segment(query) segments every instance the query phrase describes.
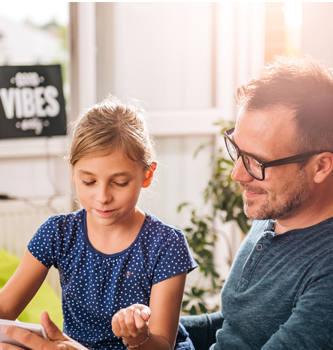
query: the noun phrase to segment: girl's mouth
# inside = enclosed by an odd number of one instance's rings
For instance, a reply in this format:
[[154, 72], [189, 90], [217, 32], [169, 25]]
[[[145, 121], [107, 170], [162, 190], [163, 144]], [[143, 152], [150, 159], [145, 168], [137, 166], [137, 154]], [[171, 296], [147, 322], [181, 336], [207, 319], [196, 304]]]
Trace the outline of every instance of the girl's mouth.
[[116, 210], [108, 210], [104, 211], [96, 209], [94, 210], [100, 215], [106, 216], [111, 214]]

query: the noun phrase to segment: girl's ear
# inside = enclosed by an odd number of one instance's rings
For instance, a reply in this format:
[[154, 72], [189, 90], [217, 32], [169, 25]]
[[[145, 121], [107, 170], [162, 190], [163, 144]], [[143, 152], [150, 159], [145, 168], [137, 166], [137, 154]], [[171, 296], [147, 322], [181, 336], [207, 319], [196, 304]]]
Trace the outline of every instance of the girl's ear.
[[67, 159], [67, 161], [71, 169], [71, 176], [73, 184], [76, 185], [76, 182], [74, 174], [74, 169], [72, 165], [73, 164], [71, 164], [69, 159]]
[[142, 183], [142, 188], [146, 188], [150, 186], [151, 183], [153, 178], [154, 172], [156, 170], [157, 164], [156, 162], [153, 162], [149, 169], [147, 170], [145, 174], [145, 178], [143, 184]]

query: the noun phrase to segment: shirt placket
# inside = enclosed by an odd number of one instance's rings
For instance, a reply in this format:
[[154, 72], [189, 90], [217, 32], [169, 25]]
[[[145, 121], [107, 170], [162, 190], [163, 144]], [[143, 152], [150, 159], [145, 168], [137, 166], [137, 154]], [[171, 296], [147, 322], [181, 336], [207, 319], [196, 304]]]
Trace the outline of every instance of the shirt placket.
[[262, 257], [266, 254], [267, 250], [271, 248], [272, 242], [272, 238], [275, 234], [275, 233], [266, 229], [264, 233], [256, 243], [253, 248], [251, 253], [246, 261], [243, 268], [241, 277], [239, 282], [234, 292], [241, 293], [246, 290], [258, 264]]

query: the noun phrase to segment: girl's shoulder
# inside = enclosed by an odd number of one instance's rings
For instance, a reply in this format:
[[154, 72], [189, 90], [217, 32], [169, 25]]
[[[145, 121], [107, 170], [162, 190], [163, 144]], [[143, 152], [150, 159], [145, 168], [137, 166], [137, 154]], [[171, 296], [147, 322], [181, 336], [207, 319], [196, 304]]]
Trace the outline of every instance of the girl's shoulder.
[[145, 212], [146, 216], [146, 221], [145, 219], [146, 224], [152, 227], [157, 228], [168, 230], [176, 230], [181, 231], [180, 229], [172, 225], [164, 223], [164, 222], [154, 215], [148, 212]]
[[184, 237], [184, 234], [181, 229], [178, 228], [172, 225], [167, 224], [165, 223], [154, 215], [150, 213], [146, 212], [146, 218], [144, 223], [143, 226], [144, 231], [150, 236], [154, 237], [155, 240], [158, 236], [161, 239], [165, 239], [170, 238], [170, 236], [174, 237], [175, 238], [180, 237]]
[[193, 270], [197, 265], [191, 255], [184, 233], [178, 228], [172, 225], [168, 225], [150, 213], [146, 213], [146, 218], [144, 226], [143, 224], [144, 229], [141, 242], [144, 243], [142, 251], [148, 253], [148, 259], [143, 259], [143, 261], [149, 262], [148, 274], [153, 275], [152, 284], [157, 283], [178, 273]]
[[60, 229], [66, 229], [66, 228], [70, 230], [74, 227], [79, 225], [80, 227], [83, 222], [84, 222], [85, 218], [85, 213], [84, 209], [81, 209], [75, 212], [64, 214], [57, 214], [53, 215], [46, 220], [42, 225], [41, 228], [56, 229], [57, 231]]
[[40, 227], [33, 236], [28, 245], [29, 251], [42, 263], [49, 268], [53, 265], [56, 267], [60, 266], [70, 254], [77, 256], [83, 250], [83, 231], [85, 216], [85, 211], [80, 210], [76, 212], [67, 214], [59, 214], [49, 217]]

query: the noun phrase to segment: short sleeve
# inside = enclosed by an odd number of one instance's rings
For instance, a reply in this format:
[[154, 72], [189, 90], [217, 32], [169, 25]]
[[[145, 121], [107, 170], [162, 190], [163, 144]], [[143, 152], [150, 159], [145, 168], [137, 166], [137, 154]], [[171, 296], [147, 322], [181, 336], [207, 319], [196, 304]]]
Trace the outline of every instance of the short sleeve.
[[194, 259], [192, 257], [185, 237], [182, 231], [177, 229], [171, 229], [165, 240], [163, 240], [156, 254], [156, 258], [154, 268], [153, 280], [152, 284], [155, 284], [169, 278], [181, 273], [185, 271], [189, 272], [198, 266]]
[[57, 234], [57, 222], [56, 217], [53, 216], [43, 223], [34, 235], [30, 241], [27, 247], [31, 254], [38, 260], [48, 268], [52, 266], [57, 267], [57, 263], [55, 257], [58, 256], [59, 242], [59, 238]]

